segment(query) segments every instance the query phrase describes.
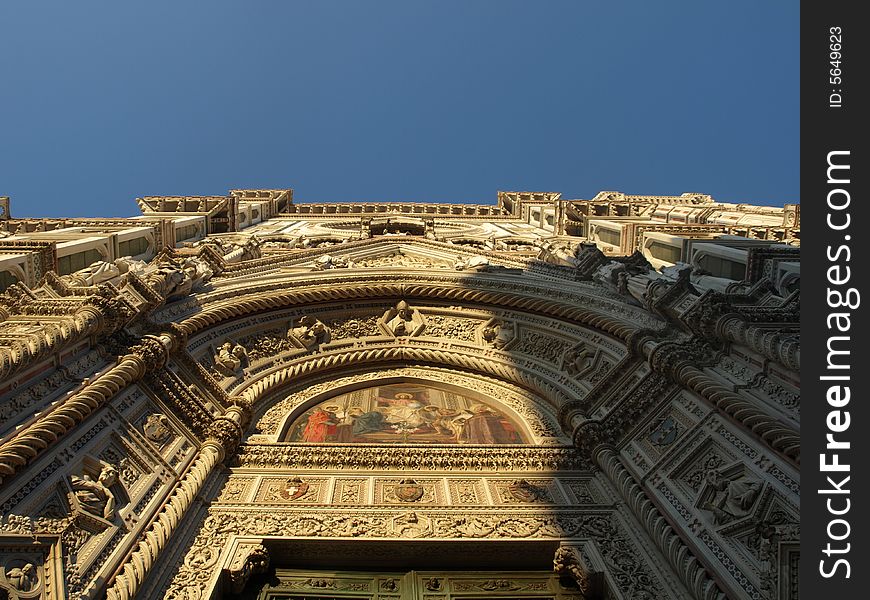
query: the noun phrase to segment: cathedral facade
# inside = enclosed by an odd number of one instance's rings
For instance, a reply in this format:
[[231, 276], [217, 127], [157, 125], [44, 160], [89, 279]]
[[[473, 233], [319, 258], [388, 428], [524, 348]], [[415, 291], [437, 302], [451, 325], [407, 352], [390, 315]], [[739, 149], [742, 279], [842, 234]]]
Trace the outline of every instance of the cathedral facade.
[[290, 190], [234, 190], [225, 196], [138, 198], [142, 216], [125, 219], [15, 219], [7, 197], [0, 202], [0, 598], [21, 599], [520, 600], [789, 599], [798, 598], [800, 206], [776, 207], [721, 203], [706, 195], [640, 196], [603, 191], [590, 200], [564, 200], [559, 193], [500, 193], [495, 205], [400, 203], [296, 203]]

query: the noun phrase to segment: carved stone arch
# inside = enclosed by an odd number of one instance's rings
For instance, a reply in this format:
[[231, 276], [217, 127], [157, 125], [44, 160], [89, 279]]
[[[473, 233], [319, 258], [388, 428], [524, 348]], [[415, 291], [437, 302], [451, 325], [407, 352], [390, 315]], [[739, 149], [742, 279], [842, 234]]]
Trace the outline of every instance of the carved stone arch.
[[511, 383], [479, 375], [441, 368], [414, 366], [395, 367], [386, 369], [375, 365], [367, 370], [359, 370], [354, 374], [337, 379], [331, 378], [314, 383], [310, 380], [278, 388], [260, 401], [248, 430], [248, 440], [259, 442], [282, 440], [291, 424], [308, 409], [321, 402], [345, 393], [378, 385], [407, 382], [430, 384], [443, 389], [461, 391], [466, 395], [496, 406], [503, 410], [522, 426], [531, 442], [536, 445], [571, 445], [570, 437], [560, 430], [555, 412], [541, 397]]
[[391, 341], [375, 347], [359, 349], [355, 347], [326, 354], [307, 355], [260, 372], [255, 378], [244, 380], [229, 390], [231, 395], [243, 397], [255, 407], [266, 397], [289, 386], [311, 385], [321, 379], [334, 378], [337, 373], [360, 372], [412, 364], [451, 368], [496, 379], [532, 393], [555, 414], [560, 406], [578, 398], [578, 393], [586, 393], [577, 383], [565, 378], [561, 381], [554, 378], [546, 378], [534, 370], [521, 364], [499, 363], [494, 361], [492, 352], [473, 355], [460, 348], [433, 348], [427, 344], [414, 345], [412, 339], [399, 342]]
[[637, 329], [664, 326], [662, 321], [646, 312], [629, 306], [620, 299], [606, 297], [600, 289], [542, 294], [539, 287], [516, 283], [506, 285], [502, 278], [478, 274], [408, 275], [398, 278], [381, 274], [376, 278], [353, 273], [335, 275], [331, 271], [328, 280], [321, 276], [294, 280], [292, 286], [278, 275], [267, 283], [245, 282], [197, 297], [195, 302], [166, 307], [155, 312], [155, 321], [176, 321], [189, 336], [229, 320], [276, 309], [335, 302], [360, 301], [429, 301], [434, 300], [485, 305], [543, 315], [593, 328], [625, 342]]

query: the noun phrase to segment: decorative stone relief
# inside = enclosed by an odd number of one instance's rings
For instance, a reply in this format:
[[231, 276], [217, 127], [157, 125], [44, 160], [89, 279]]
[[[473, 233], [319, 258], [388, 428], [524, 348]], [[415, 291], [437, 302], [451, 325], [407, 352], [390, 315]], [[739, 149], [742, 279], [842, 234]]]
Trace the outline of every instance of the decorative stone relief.
[[383, 335], [383, 331], [378, 326], [379, 317], [375, 316], [368, 316], [348, 319], [334, 319], [327, 321], [327, 326], [330, 331], [333, 340], [352, 338], [359, 338], [373, 336]]
[[249, 361], [254, 362], [300, 347], [287, 337], [285, 328], [271, 328], [266, 330], [261, 330], [249, 335], [244, 336], [239, 339], [239, 345], [243, 346], [248, 356]]
[[527, 354], [555, 365], [560, 365], [562, 358], [566, 352], [573, 344], [564, 339], [548, 335], [533, 329], [523, 327], [520, 330], [519, 340], [512, 348], [513, 351], [520, 353]]
[[390, 447], [368, 446], [362, 452], [360, 446], [354, 444], [340, 445], [243, 444], [231, 465], [243, 468], [264, 468], [300, 470], [341, 468], [350, 471], [407, 470], [434, 471], [439, 470], [492, 471], [534, 471], [583, 470], [584, 465], [575, 449], [567, 448], [517, 446], [481, 447], [458, 446], [454, 447], [435, 446], [423, 448], [411, 446], [396, 446]]
[[573, 497], [573, 502], [577, 504], [592, 504], [599, 503], [604, 501], [604, 497], [598, 489], [594, 486], [590, 480], [565, 479], [562, 483]]
[[497, 504], [557, 504], [557, 499], [561, 499], [561, 495], [557, 493], [553, 479], [527, 479], [523, 478], [512, 480], [493, 480], [487, 481], [493, 497]]
[[600, 357], [600, 352], [591, 347], [584, 342], [581, 342], [568, 350], [562, 357], [561, 368], [571, 377], [577, 379], [581, 379], [597, 369]]
[[479, 479], [451, 479], [447, 480], [448, 487], [451, 504], [456, 505], [479, 505], [490, 504], [487, 499], [483, 481]]
[[422, 256], [405, 254], [400, 251], [389, 255], [362, 259], [357, 261], [356, 266], [369, 268], [386, 267], [399, 267], [423, 269], [447, 269], [451, 267], [445, 262]]
[[218, 497], [217, 502], [236, 503], [243, 501], [247, 494], [248, 488], [253, 478], [234, 476], [227, 480]]
[[303, 478], [297, 475], [281, 478], [265, 478], [260, 485], [255, 497], [255, 503], [275, 503], [279, 504], [290, 503], [318, 503], [326, 501], [326, 488], [327, 480], [323, 478]]
[[248, 364], [248, 357], [247, 352], [244, 347], [237, 343], [227, 341], [220, 346], [214, 358], [216, 368], [224, 375], [231, 376]]
[[743, 465], [726, 469], [714, 468], [707, 471], [705, 478], [705, 484], [701, 489], [699, 495], [699, 503], [702, 509], [710, 512], [714, 524], [723, 525], [733, 520], [743, 518], [751, 513], [762, 487], [761, 482], [756, 478], [745, 474]]
[[353, 505], [357, 505], [367, 503], [368, 499], [368, 490], [369, 480], [361, 478], [338, 478], [335, 483], [332, 504]]
[[144, 417], [141, 425], [143, 435], [160, 449], [166, 443], [175, 437], [175, 431], [171, 424], [171, 422], [167, 416], [161, 413], [151, 413]]
[[10, 600], [22, 600], [32, 598], [43, 598], [43, 575], [41, 566], [23, 558], [12, 558], [6, 560], [0, 569], [0, 596], [5, 592]]
[[612, 574], [623, 596], [633, 599], [652, 600], [669, 597], [657, 575], [642, 559], [643, 554], [630, 542], [615, 517], [605, 514], [540, 512], [540, 513], [501, 511], [497, 514], [472, 512], [442, 512], [424, 513], [417, 509], [409, 512], [381, 511], [352, 512], [334, 511], [313, 513], [276, 511], [262, 512], [219, 510], [213, 508], [204, 522], [186, 557], [179, 567], [165, 593], [165, 598], [178, 598], [204, 592], [210, 577], [211, 569], [232, 532], [236, 535], [256, 537], [269, 536], [294, 537], [339, 537], [413, 539], [555, 539], [567, 537], [594, 537], [599, 541], [601, 554], [613, 570]]
[[376, 479], [374, 484], [375, 498], [375, 504], [446, 504], [440, 480], [430, 479], [413, 479], [408, 478], [400, 480], [388, 479]]
[[354, 262], [345, 257], [326, 254], [318, 257], [314, 260], [312, 269], [315, 271], [323, 271], [333, 269], [348, 268], [356, 266]]
[[726, 461], [721, 455], [714, 452], [708, 452], [695, 468], [684, 476], [683, 480], [687, 482], [691, 488], [697, 492], [703, 486], [706, 479], [706, 474], [716, 469]]
[[508, 350], [517, 337], [517, 323], [500, 319], [490, 319], [481, 328], [480, 335], [482, 342], [497, 350]]
[[310, 315], [304, 315], [298, 319], [295, 323], [288, 331], [287, 335], [298, 347], [311, 350], [322, 344], [330, 342], [330, 330], [326, 325], [316, 318]]
[[115, 493], [110, 489], [118, 482], [118, 472], [116, 468], [110, 465], [103, 465], [96, 478], [85, 470], [81, 475], [73, 475], [70, 479], [70, 487], [72, 491], [70, 502], [73, 509], [73, 515], [79, 520], [85, 517], [97, 517], [96, 522], [92, 519], [85, 519], [83, 524], [95, 526], [100, 530], [108, 526], [115, 515], [116, 503]]
[[412, 307], [405, 301], [401, 299], [394, 308], [388, 309], [380, 319], [379, 324], [386, 333], [399, 337], [409, 337], [418, 335], [422, 332], [426, 325], [426, 321], [420, 311]]
[[481, 322], [477, 319], [457, 317], [435, 314], [429, 314], [426, 316], [427, 322], [425, 335], [429, 337], [437, 337], [462, 341], [471, 342], [475, 341], [475, 331]]

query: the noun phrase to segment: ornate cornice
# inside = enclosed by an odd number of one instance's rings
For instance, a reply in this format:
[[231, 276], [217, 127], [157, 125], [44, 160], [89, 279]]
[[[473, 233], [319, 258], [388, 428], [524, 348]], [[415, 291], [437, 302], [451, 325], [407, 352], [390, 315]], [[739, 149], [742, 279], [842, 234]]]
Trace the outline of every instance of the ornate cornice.
[[413, 471], [428, 471], [527, 472], [542, 471], [551, 473], [588, 470], [588, 463], [582, 462], [574, 448], [511, 446], [426, 446], [366, 445], [362, 452], [359, 445], [348, 444], [310, 445], [285, 443], [271, 444], [242, 444], [231, 466], [245, 469], [277, 469], [308, 470], [341, 469], [356, 471], [404, 470]]
[[492, 356], [472, 355], [461, 352], [461, 348], [452, 349], [410, 346], [402, 344], [366, 349], [349, 348], [323, 355], [309, 355], [265, 373], [257, 378], [244, 381], [242, 385], [234, 389], [233, 393], [244, 397], [255, 405], [268, 394], [272, 394], [279, 389], [287, 391], [305, 386], [309, 377], [342, 372], [349, 368], [359, 369], [364, 364], [369, 370], [379, 366], [418, 364], [456, 367], [473, 372], [494, 376], [534, 392], [557, 406], [573, 395], [553, 382], [531, 372], [508, 363], [494, 360]]

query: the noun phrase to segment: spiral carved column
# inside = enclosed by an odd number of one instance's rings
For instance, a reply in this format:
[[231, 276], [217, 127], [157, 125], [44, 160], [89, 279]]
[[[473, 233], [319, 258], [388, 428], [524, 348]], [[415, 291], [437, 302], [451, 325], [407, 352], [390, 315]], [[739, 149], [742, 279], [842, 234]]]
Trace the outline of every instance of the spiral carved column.
[[154, 518], [109, 584], [106, 595], [107, 600], [132, 600], [176, 528], [214, 468], [227, 456], [233, 454], [241, 441], [242, 429], [250, 415], [250, 407], [243, 405], [232, 405], [226, 414], [214, 420], [210, 428], [208, 437], [201, 447], [193, 463], [171, 493], [168, 500]]
[[166, 333], [159, 336], [146, 336], [133, 352], [122, 357], [116, 365], [58, 404], [35, 421], [22, 429], [0, 447], [0, 483], [6, 478], [15, 474], [38, 456], [47, 448], [104, 405], [109, 400], [132, 383], [142, 378], [149, 369], [158, 368], [164, 364], [173, 348], [174, 338]]
[[[20, 334], [20, 339], [13, 341], [4, 341], [4, 347], [0, 347], [0, 381], [4, 381], [26, 366], [31, 365], [86, 337], [102, 333], [105, 328], [105, 319], [98, 307], [91, 305], [86, 305], [81, 307], [71, 315], [60, 321], [42, 324], [41, 330], [28, 334]], [[4, 309], [3, 313], [9, 318], [9, 310]]]

